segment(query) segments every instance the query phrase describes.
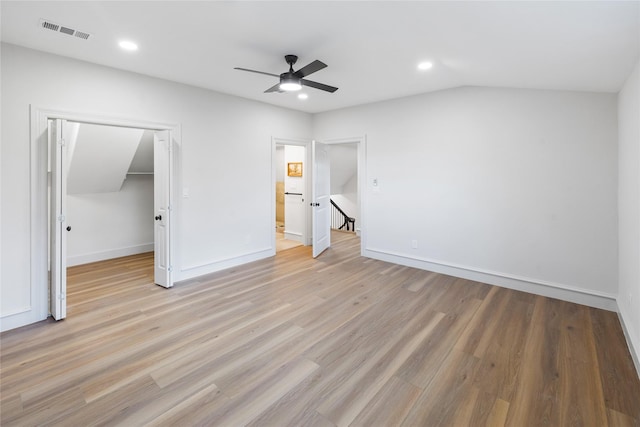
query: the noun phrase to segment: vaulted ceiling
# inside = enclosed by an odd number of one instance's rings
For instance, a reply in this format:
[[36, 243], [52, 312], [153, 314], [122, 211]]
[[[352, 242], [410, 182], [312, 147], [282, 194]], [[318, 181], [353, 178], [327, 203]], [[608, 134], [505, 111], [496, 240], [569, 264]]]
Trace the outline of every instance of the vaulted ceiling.
[[[465, 85], [617, 92], [638, 58], [640, 49], [640, 5], [639, 1], [441, 2], [338, 2], [243, 2], [134, 1], [118, 2], [1, 1], [2, 37], [4, 42], [183, 83], [307, 112], [318, 112]], [[308, 99], [300, 101], [294, 93], [262, 93], [278, 81], [274, 77], [237, 71], [233, 67], [242, 67], [279, 74], [287, 70], [284, 54], [297, 54], [299, 59], [296, 69], [318, 58], [329, 66], [308, 78], [340, 88], [333, 94], [307, 88]], [[43, 29], [39, 23], [42, 18], [91, 35], [87, 40]], [[118, 47], [118, 42], [125, 39], [135, 41], [140, 48], [135, 52], [125, 52]], [[430, 60], [434, 67], [426, 71], [417, 70], [417, 63]]]
[[67, 163], [67, 194], [89, 194], [113, 192], [120, 191], [128, 172], [141, 173], [153, 173], [153, 132], [139, 129], [90, 124], [68, 123], [70, 132]]

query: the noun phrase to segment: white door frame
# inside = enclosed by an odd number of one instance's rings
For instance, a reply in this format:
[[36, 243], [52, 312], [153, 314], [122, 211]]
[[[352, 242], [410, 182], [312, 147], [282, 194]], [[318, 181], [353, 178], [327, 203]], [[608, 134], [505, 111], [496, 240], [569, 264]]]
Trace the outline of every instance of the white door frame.
[[[367, 235], [366, 230], [366, 196], [365, 192], [366, 186], [366, 135], [361, 136], [338, 138], [318, 141], [327, 144], [337, 144], [356, 143], [358, 147], [357, 161], [358, 175], [357, 194], [360, 218], [358, 219], [360, 232], [360, 254], [364, 256]], [[272, 137], [272, 171], [271, 186], [272, 190], [271, 201], [271, 238], [272, 244], [271, 255], [276, 255], [275, 232], [275, 201], [276, 195], [275, 191], [276, 173], [276, 145], [297, 145], [306, 147], [306, 164], [311, 166], [311, 140], [281, 138], [277, 137]], [[311, 209], [309, 203], [305, 202], [305, 219], [306, 223], [305, 232], [305, 245], [311, 245]], [[312, 180], [308, 179], [306, 183], [305, 193], [309, 196], [306, 200], [311, 201], [311, 192]], [[308, 172], [312, 168], [306, 168]]]
[[[49, 166], [48, 139], [48, 119], [61, 119], [75, 122], [156, 130], [166, 130], [170, 131], [174, 149], [171, 154], [172, 180], [169, 191], [172, 195], [173, 203], [179, 202], [175, 195], [176, 182], [179, 175], [177, 158], [180, 159], [181, 129], [179, 124], [155, 122], [151, 121], [116, 117], [30, 105], [30, 170], [31, 242], [30, 249], [31, 275], [30, 279], [31, 295], [31, 307], [24, 312], [30, 323], [45, 319], [49, 316], [48, 243], [48, 185], [47, 178]], [[177, 260], [175, 256], [177, 216], [174, 212], [172, 226], [170, 230], [170, 256], [175, 271]], [[178, 206], [173, 206], [173, 212], [177, 211]]]

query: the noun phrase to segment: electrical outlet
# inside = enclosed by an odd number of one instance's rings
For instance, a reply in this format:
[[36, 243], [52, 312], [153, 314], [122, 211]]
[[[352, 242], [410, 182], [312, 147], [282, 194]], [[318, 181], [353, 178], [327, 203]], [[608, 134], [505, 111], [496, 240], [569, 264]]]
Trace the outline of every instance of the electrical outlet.
[[411, 246], [413, 249], [417, 249], [418, 247], [418, 241], [416, 240], [412, 240], [411, 242]]

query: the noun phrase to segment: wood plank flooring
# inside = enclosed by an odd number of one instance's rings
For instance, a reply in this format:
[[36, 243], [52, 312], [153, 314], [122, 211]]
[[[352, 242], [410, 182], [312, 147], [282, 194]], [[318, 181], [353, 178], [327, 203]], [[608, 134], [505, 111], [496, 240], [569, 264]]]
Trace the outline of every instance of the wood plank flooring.
[[317, 260], [311, 259], [310, 248], [300, 247], [281, 252], [277, 256], [179, 284], [168, 290], [152, 284], [152, 254], [147, 254], [69, 268], [68, 319], [61, 322], [45, 321], [0, 335], [0, 421], [3, 426], [55, 425], [76, 426], [102, 425], [331, 426], [569, 426], [640, 426], [640, 385], [615, 313], [359, 257], [359, 239], [350, 233], [332, 233], [333, 246]]
[[276, 241], [276, 253], [285, 250], [295, 247], [302, 246], [302, 243], [294, 240], [285, 239], [284, 230], [284, 225], [276, 227], [275, 239]]

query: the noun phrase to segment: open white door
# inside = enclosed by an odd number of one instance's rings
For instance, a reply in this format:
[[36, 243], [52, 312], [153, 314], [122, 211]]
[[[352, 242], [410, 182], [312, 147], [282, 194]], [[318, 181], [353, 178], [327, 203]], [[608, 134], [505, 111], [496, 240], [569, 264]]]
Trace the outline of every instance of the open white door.
[[171, 219], [172, 204], [171, 195], [171, 137], [169, 131], [157, 131], [154, 135], [154, 209], [155, 215], [154, 236], [154, 280], [156, 284], [168, 288], [173, 286], [171, 261], [170, 257]]
[[51, 158], [50, 229], [50, 279], [51, 283], [50, 290], [50, 312], [54, 319], [59, 320], [66, 318], [66, 284], [67, 280], [66, 273], [67, 264], [66, 255], [66, 241], [68, 229], [65, 216], [66, 206], [66, 147], [64, 137], [64, 129], [66, 121], [59, 119], [52, 119], [49, 124], [49, 138]]
[[312, 141], [312, 167], [313, 171], [312, 194], [312, 239], [313, 249], [312, 251], [314, 259], [330, 246], [330, 159], [327, 145], [316, 141]]

